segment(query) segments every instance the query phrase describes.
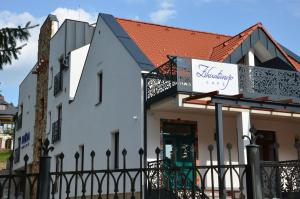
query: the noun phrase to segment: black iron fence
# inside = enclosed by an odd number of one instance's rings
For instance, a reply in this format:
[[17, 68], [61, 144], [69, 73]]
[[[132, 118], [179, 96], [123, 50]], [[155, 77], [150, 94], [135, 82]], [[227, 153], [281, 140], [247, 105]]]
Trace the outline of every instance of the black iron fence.
[[[261, 177], [263, 190], [263, 194], [264, 198], [273, 199], [271, 198], [276, 198], [293, 199], [300, 198], [300, 143], [298, 140], [294, 145], [297, 152], [298, 156], [297, 160], [281, 161], [260, 161], [261, 173]], [[279, 146], [278, 142], [273, 145], [275, 151], [278, 151]]]
[[[40, 173], [27, 173], [28, 159], [27, 154], [23, 159], [25, 163], [24, 170], [20, 172], [14, 172], [10, 171], [8, 174], [0, 175], [0, 198], [40, 198], [38, 199], [71, 198], [115, 198], [113, 199], [123, 198], [140, 199], [138, 198], [157, 199], [169, 198], [180, 199], [196, 198], [199, 199], [230, 198], [234, 199], [251, 198], [288, 198], [292, 196], [297, 198], [297, 194], [300, 189], [300, 169], [298, 161], [268, 163], [264, 162], [260, 163], [259, 156], [259, 148], [256, 144], [247, 146], [248, 165], [235, 164], [231, 159], [231, 144], [227, 144], [228, 162], [226, 165], [218, 165], [214, 164], [213, 149], [212, 145], [208, 146], [209, 158], [206, 165], [197, 165], [195, 159], [192, 164], [187, 166], [174, 164], [168, 159], [161, 159], [161, 151], [158, 147], [155, 151], [156, 159], [145, 166], [143, 162], [144, 156], [144, 149], [140, 149], [137, 154], [139, 162], [135, 168], [127, 168], [127, 150], [123, 149], [121, 158], [122, 162], [120, 169], [111, 169], [111, 152], [107, 150], [105, 160], [98, 160], [94, 150], [89, 154], [90, 168], [86, 169], [81, 169], [80, 153], [76, 152], [74, 156], [75, 165], [73, 170], [64, 171], [65, 165], [65, 157], [63, 153], [56, 157], [56, 167], [55, 171], [50, 171], [51, 157], [47, 154], [54, 148], [49, 146], [49, 141], [45, 140], [43, 147], [43, 153], [40, 159]], [[98, 161], [104, 162], [106, 166], [101, 169], [96, 169], [94, 163]]]
[[[246, 194], [246, 185], [247, 165], [234, 165], [230, 158], [228, 165], [220, 166], [213, 164], [213, 146], [208, 147], [210, 157], [209, 164], [200, 166], [195, 164], [188, 166], [182, 166], [170, 165], [169, 161], [161, 159], [161, 152], [159, 148], [155, 149], [156, 160], [145, 165], [143, 164], [144, 154], [143, 148], [138, 151], [139, 165], [135, 168], [127, 168], [127, 152], [125, 148], [122, 152], [122, 165], [120, 169], [111, 169], [111, 153], [108, 149], [106, 152], [106, 168], [98, 170], [94, 168], [96, 160], [96, 155], [93, 150], [90, 154], [90, 168], [83, 170], [80, 167], [80, 156], [78, 152], [74, 154], [75, 168], [70, 171], [63, 170], [65, 156], [62, 152], [57, 158], [59, 163], [56, 167], [56, 171], [50, 172], [50, 158], [47, 153], [54, 148], [49, 147], [49, 141], [46, 140], [43, 149], [44, 153], [40, 160], [40, 173], [26, 173], [28, 165], [28, 156], [24, 156], [25, 165], [24, 172], [18, 173], [11, 173], [0, 176], [0, 198], [85, 198], [132, 198], [147, 198], [151, 199], [162, 198], [197, 198], [201, 199], [214, 198], [245, 198]], [[231, 145], [228, 145], [228, 154], [231, 158]], [[221, 193], [219, 187], [224, 187]]]

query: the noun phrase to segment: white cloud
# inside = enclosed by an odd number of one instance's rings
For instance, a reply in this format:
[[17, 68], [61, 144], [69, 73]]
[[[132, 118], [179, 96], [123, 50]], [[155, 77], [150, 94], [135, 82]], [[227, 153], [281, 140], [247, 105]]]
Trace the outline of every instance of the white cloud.
[[51, 13], [55, 15], [56, 15], [61, 25], [65, 19], [71, 19], [75, 20], [84, 21], [91, 23], [95, 23], [97, 18], [97, 13], [91, 13], [85, 11], [85, 10], [78, 8], [80, 9], [78, 9], [59, 8], [58, 8]]
[[[37, 60], [38, 39], [40, 27], [47, 16], [41, 17], [36, 17], [27, 12], [21, 13], [15, 13], [7, 11], [0, 11], [0, 27], [15, 27], [19, 25], [23, 26], [29, 21], [31, 21], [31, 24], [40, 24], [40, 26], [31, 30], [30, 29], [31, 36], [27, 42], [26, 41], [27, 45], [22, 49], [18, 60], [13, 60], [11, 65], [7, 65], [2, 68], [4, 68], [0, 73], [0, 83], [1, 81], [0, 89], [2, 94], [8, 98], [8, 101], [13, 101], [16, 105], [18, 96], [18, 86], [30, 71], [35, 64]], [[58, 8], [51, 13], [56, 15], [61, 24], [66, 18], [84, 21], [91, 23], [96, 22], [97, 14], [93, 13], [89, 13], [82, 9], [77, 9], [75, 10], [63, 8]]]
[[157, 23], [165, 23], [169, 20], [173, 18], [174, 18], [177, 13], [177, 12], [174, 7], [174, 3], [173, 0], [162, 0], [160, 1], [159, 2], [159, 6], [158, 10], [154, 11], [155, 12], [150, 13], [150, 18], [152, 22]]

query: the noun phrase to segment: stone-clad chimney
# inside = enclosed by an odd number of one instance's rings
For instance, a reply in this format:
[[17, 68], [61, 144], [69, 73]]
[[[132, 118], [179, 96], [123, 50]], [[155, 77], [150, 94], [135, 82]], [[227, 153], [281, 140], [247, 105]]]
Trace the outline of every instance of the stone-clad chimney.
[[47, 110], [48, 83], [49, 53], [50, 55], [50, 41], [51, 37], [55, 34], [58, 29], [58, 21], [56, 16], [50, 14], [46, 19], [42, 25], [40, 29], [39, 39], [38, 44], [38, 59], [37, 66], [35, 72], [37, 75], [37, 79], [36, 102], [36, 111], [34, 133], [33, 155], [32, 172], [38, 172], [39, 168], [40, 146], [41, 142], [45, 137], [46, 132]]

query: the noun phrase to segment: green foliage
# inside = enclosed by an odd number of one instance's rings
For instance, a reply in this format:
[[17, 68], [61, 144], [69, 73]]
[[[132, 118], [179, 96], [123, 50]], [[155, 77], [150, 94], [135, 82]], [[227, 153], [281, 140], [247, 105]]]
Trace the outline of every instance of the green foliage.
[[3, 67], [3, 65], [7, 64], [11, 64], [13, 59], [17, 59], [20, 54], [21, 49], [25, 46], [26, 46], [26, 42], [25, 44], [17, 45], [17, 41], [18, 41], [22, 42], [27, 41], [30, 36], [29, 29], [31, 29], [37, 26], [38, 25], [31, 26], [29, 21], [24, 27], [19, 26], [15, 28], [10, 28], [6, 27], [0, 29], [0, 71]]
[[0, 162], [6, 162], [9, 158], [11, 156], [11, 152], [9, 151], [2, 151], [4, 152], [0, 152]]

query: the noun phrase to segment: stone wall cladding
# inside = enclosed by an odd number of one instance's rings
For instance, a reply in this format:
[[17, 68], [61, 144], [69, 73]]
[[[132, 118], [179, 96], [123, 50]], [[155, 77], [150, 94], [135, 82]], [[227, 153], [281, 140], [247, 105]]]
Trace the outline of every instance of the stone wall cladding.
[[32, 167], [32, 172], [39, 172], [39, 159], [41, 151], [41, 142], [45, 137], [47, 117], [47, 106], [48, 84], [48, 73], [49, 63], [50, 45], [50, 41], [52, 33], [52, 22], [53, 24], [52, 18], [48, 16], [42, 26], [40, 30], [38, 48], [38, 62], [41, 62], [43, 60], [42, 65], [38, 69], [37, 75], [36, 108], [36, 112], [34, 132], [33, 160]]

